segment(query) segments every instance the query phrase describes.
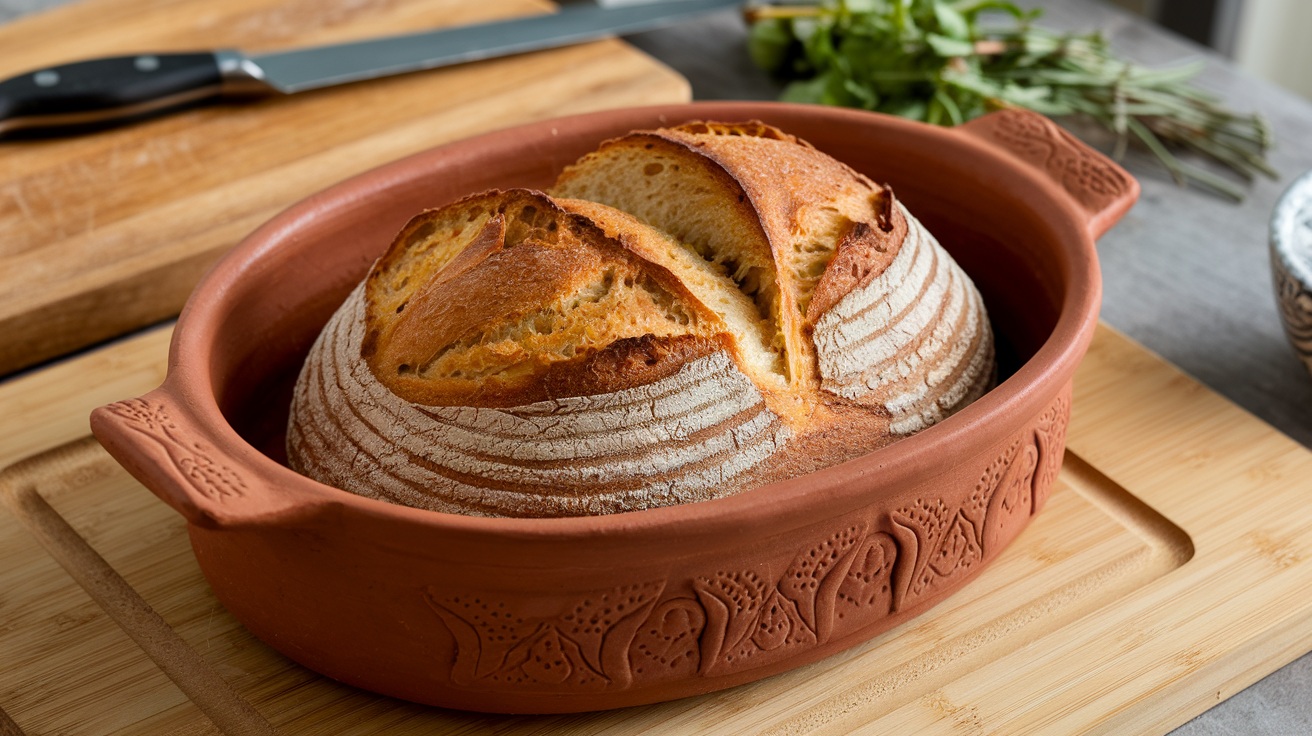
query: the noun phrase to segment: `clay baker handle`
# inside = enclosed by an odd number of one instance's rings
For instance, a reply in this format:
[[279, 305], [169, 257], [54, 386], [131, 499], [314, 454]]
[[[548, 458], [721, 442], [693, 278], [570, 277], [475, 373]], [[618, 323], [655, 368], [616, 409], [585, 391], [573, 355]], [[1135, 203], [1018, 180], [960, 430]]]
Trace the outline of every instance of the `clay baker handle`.
[[301, 517], [314, 508], [314, 502], [301, 503], [278, 491], [276, 479], [264, 478], [259, 466], [273, 462], [234, 437], [221, 440], [166, 386], [142, 396], [100, 407], [91, 414], [91, 430], [108, 452], [133, 476], [187, 519], [189, 523], [208, 528], [231, 528]]
[[1079, 140], [1044, 116], [1027, 110], [1009, 109], [991, 113], [966, 123], [957, 130], [1005, 151], [1015, 158], [1044, 174], [1061, 188], [1083, 213], [1091, 236], [1097, 239], [1128, 211], [1140, 194], [1138, 182], [1109, 158]]

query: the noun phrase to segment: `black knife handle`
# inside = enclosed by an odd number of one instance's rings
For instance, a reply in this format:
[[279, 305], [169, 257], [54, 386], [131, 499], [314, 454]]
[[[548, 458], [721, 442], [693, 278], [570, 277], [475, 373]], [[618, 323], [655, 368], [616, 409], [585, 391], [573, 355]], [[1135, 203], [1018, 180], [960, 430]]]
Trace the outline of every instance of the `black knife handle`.
[[207, 53], [144, 54], [102, 58], [59, 65], [37, 70], [0, 82], [0, 136], [14, 132], [28, 133], [63, 132], [72, 129], [97, 128], [147, 116], [193, 103], [220, 94], [222, 77], [215, 54]]

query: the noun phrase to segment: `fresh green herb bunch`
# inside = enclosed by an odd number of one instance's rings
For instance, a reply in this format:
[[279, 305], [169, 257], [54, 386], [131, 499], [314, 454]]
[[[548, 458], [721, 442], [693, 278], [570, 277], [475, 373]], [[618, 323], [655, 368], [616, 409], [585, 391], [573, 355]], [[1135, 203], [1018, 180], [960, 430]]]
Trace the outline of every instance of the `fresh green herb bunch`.
[[[750, 50], [757, 65], [791, 82], [782, 94], [785, 100], [858, 107], [943, 125], [955, 125], [1001, 107], [1024, 107], [1050, 116], [1087, 115], [1116, 133], [1118, 159], [1131, 138], [1139, 140], [1160, 159], [1178, 183], [1192, 182], [1240, 201], [1244, 191], [1229, 180], [1178, 159], [1172, 148], [1200, 153], [1222, 163], [1250, 182], [1258, 173], [1276, 177], [1264, 155], [1271, 143], [1269, 129], [1259, 115], [1241, 115], [1224, 108], [1217, 98], [1187, 84], [1202, 68], [1202, 62], [1163, 70], [1146, 69], [1115, 57], [1100, 34], [1059, 34], [1033, 25], [1040, 10], [1027, 11], [1003, 0], [825, 0], [820, 5], [758, 6], [746, 11], [751, 28]], [[983, 28], [980, 17], [1005, 24]]]

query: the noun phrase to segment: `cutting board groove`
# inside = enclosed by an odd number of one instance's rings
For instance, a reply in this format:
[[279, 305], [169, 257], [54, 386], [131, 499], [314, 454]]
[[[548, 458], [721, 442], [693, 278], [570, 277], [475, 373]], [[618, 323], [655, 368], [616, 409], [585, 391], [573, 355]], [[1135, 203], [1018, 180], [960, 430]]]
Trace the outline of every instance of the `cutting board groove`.
[[275, 733], [267, 720], [233, 690], [95, 550], [40, 494], [41, 485], [80, 486], [94, 483], [117, 471], [93, 438], [88, 437], [48, 451], [16, 465], [0, 476], [0, 489], [11, 512], [65, 570], [209, 719], [225, 733], [258, 735]]

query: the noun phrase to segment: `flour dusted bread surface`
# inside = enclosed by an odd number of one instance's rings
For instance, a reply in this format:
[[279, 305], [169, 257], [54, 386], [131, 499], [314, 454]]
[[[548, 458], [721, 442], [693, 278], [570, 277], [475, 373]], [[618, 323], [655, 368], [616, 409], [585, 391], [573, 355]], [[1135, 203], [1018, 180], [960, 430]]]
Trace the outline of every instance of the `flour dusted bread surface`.
[[983, 304], [969, 279], [890, 191], [793, 137], [764, 124], [697, 123], [612, 139], [562, 173], [550, 195], [525, 189], [480, 193], [414, 218], [333, 318], [312, 349], [296, 388], [288, 434], [288, 457], [297, 471], [354, 493], [439, 511], [506, 516], [552, 516], [611, 513], [710, 499], [847, 460], [938, 421], [983, 394], [994, 374], [992, 338]]

